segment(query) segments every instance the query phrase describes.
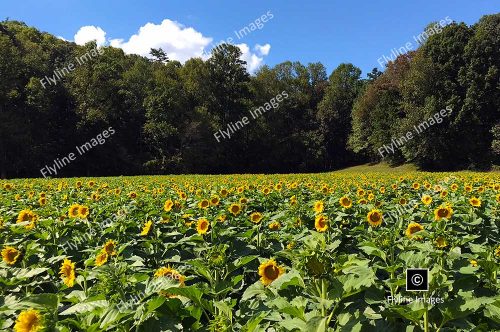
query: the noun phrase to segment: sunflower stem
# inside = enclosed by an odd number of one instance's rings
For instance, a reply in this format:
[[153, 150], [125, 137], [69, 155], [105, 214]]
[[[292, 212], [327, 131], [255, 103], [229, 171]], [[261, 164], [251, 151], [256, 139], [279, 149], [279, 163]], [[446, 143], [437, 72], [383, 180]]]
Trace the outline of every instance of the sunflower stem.
[[322, 316], [326, 316], [326, 308], [325, 304], [326, 298], [326, 286], [325, 281], [322, 277], [321, 282], [321, 306]]

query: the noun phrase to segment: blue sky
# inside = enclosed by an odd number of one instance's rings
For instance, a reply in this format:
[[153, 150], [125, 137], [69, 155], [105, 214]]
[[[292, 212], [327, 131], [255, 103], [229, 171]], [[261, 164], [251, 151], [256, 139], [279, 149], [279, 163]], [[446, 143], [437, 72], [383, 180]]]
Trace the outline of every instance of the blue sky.
[[[300, 1], [286, 0], [266, 1], [262, 0], [246, 1], [156, 0], [145, 1], [83, 0], [2, 0], [0, 4], [0, 19], [8, 18], [23, 21], [29, 25], [69, 40], [75, 40], [75, 34], [84, 26], [92, 28], [83, 29], [78, 40], [82, 42], [95, 34], [103, 43], [121, 47], [128, 53], [143, 53], [152, 45], [163, 46], [171, 56], [181, 60], [208, 50], [220, 41], [232, 37], [235, 43], [240, 44], [248, 62], [252, 64], [252, 70], [263, 64], [273, 65], [287, 60], [298, 61], [304, 63], [320, 61], [326, 66], [329, 74], [341, 62], [350, 62], [361, 68], [364, 74], [379, 65], [376, 60], [383, 55], [389, 56], [393, 48], [401, 47], [418, 35], [428, 23], [449, 17], [453, 20], [470, 24], [477, 22], [482, 15], [500, 13], [500, 0], [442, 0], [400, 1], [336, 0]], [[242, 29], [269, 11], [274, 17], [266, 22], [263, 28], [253, 31], [238, 41], [233, 31]]]

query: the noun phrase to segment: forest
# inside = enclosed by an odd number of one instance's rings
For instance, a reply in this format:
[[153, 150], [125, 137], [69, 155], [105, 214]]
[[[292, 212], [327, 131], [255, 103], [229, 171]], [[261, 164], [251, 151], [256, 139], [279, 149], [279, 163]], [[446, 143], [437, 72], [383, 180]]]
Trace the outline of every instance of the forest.
[[[182, 63], [171, 60], [162, 49], [152, 49], [150, 58], [126, 54], [120, 49], [107, 46], [100, 49], [92, 42], [82, 46], [58, 38], [21, 22], [6, 20], [0, 22], [0, 178], [42, 177], [40, 169], [69, 154], [111, 126], [116, 132], [100, 144], [59, 170], [57, 176], [93, 176], [145, 174], [294, 173], [330, 171], [357, 164], [384, 161], [394, 165], [413, 163], [423, 170], [489, 170], [500, 164], [500, 14], [483, 16], [475, 25], [454, 22], [422, 42], [418, 49], [399, 56], [382, 71], [375, 68], [364, 76], [356, 64], [342, 63], [329, 74], [323, 64], [286, 61], [271, 67], [263, 66], [253, 75], [248, 72], [238, 47], [225, 43], [213, 49], [209, 59], [194, 58]], [[416, 135], [390, 153], [379, 153], [381, 149], [444, 109], [452, 111], [444, 118]], [[245, 117], [251, 120], [227, 139], [218, 139], [214, 134]], [[281, 94], [286, 94], [278, 106], [253, 119], [250, 114]]]

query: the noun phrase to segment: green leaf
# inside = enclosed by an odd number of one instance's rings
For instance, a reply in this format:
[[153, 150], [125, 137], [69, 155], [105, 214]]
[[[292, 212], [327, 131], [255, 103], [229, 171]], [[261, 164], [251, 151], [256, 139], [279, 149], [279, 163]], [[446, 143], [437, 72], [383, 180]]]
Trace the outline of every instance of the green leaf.
[[59, 314], [65, 316], [63, 315], [79, 314], [91, 312], [96, 309], [101, 308], [105, 308], [109, 306], [109, 305], [108, 301], [104, 300], [99, 300], [95, 301], [79, 303], [78, 303], [72, 306], [66, 310]]

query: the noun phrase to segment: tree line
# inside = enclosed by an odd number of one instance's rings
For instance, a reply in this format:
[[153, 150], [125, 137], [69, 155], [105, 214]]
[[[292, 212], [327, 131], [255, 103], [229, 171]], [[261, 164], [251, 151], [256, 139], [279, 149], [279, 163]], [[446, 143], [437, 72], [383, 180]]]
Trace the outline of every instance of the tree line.
[[[0, 21], [0, 177], [40, 177], [40, 168], [69, 153], [110, 126], [116, 131], [113, 136], [60, 171], [60, 176], [79, 176], [196, 173], [272, 173], [329, 171], [359, 163], [385, 160], [394, 165], [409, 162], [430, 170], [485, 169], [500, 163], [500, 14], [483, 16], [477, 24], [451, 23], [441, 33], [430, 36], [417, 50], [399, 56], [382, 71], [375, 69], [362, 79], [361, 69], [349, 63], [340, 64], [329, 76], [321, 63], [283, 62], [272, 67], [264, 66], [253, 75], [248, 73], [239, 48], [227, 43], [214, 48], [209, 59], [194, 58], [185, 62], [171, 61], [162, 49], [152, 49], [150, 58], [126, 54], [119, 48], [103, 47], [97, 56], [86, 56], [96, 52], [95, 42], [79, 46], [15, 21]], [[426, 129], [390, 154], [380, 155], [379, 148], [411, 130], [446, 107], [453, 110], [442, 122]], [[227, 139], [218, 141], [214, 134], [269, 102], [284, 91], [288, 96], [277, 107], [260, 116]], [[43, 78], [48, 78], [70, 66], [56, 84], [43, 84]], [[75, 65], [75, 60], [88, 59]]]

